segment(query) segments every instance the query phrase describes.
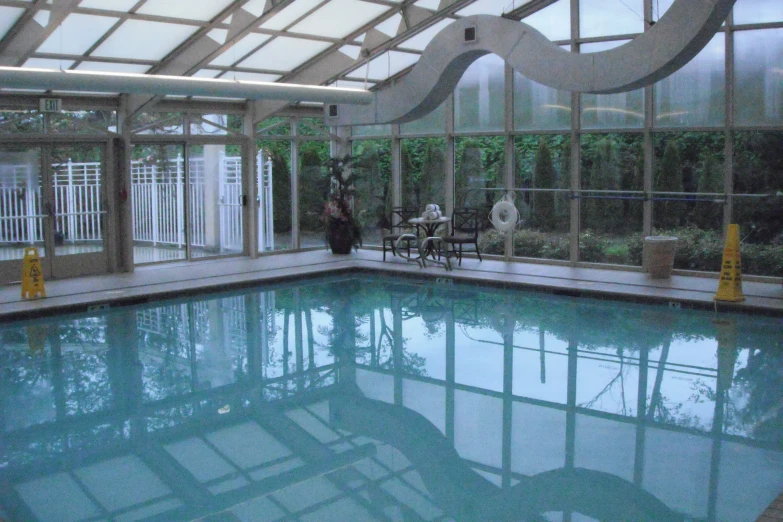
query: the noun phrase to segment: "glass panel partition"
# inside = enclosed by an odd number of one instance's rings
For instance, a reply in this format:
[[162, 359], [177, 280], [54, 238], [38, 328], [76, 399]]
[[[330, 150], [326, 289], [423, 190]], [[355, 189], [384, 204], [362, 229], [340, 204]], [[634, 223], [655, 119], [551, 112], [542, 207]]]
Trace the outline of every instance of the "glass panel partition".
[[391, 165], [391, 140], [361, 140], [353, 142], [353, 155], [355, 159], [354, 169], [357, 176], [355, 183], [356, 195], [354, 203], [354, 211], [362, 226], [362, 241], [365, 246], [381, 246], [383, 234], [383, 227], [388, 227], [390, 223], [392, 204]]
[[308, 141], [299, 143], [299, 208], [300, 244], [301, 248], [310, 247], [324, 247], [324, 226], [321, 217], [330, 188], [329, 182], [324, 165], [330, 157], [329, 142], [323, 141]]
[[455, 210], [474, 209], [478, 210], [480, 241], [480, 252], [489, 254], [504, 255], [504, 239], [494, 230], [489, 221], [489, 214], [496, 201], [505, 193], [501, 190], [504, 186], [505, 158], [505, 136], [455, 138]]
[[241, 148], [236, 145], [207, 144], [189, 146], [189, 182], [190, 196], [189, 219], [191, 233], [189, 237], [192, 258], [211, 257], [230, 254], [241, 254], [244, 249], [243, 237], [242, 170], [243, 160]]
[[402, 163], [401, 167], [402, 187], [402, 205], [415, 209], [417, 213], [421, 213], [426, 205], [430, 203], [438, 204], [443, 210], [445, 206], [445, 138], [416, 138], [401, 140], [401, 153]]
[[515, 204], [523, 221], [520, 229], [514, 233], [514, 256], [565, 260], [569, 259], [570, 202], [570, 158], [571, 138], [567, 135], [525, 135], [515, 137], [516, 168], [515, 188], [529, 190], [516, 192]]
[[585, 134], [581, 136], [582, 172], [581, 182], [583, 191], [580, 197], [581, 225], [579, 240], [579, 260], [584, 261], [641, 266], [643, 199], [643, 173], [644, 169], [643, 138], [641, 134], [614, 134]]
[[748, 31], [738, 31], [734, 33], [735, 43], [734, 51], [735, 55], [735, 124], [740, 125], [783, 125], [783, 28]]
[[490, 132], [503, 131], [505, 124], [505, 63], [503, 59], [495, 55], [487, 55], [474, 62], [465, 72], [454, 92], [455, 114], [455, 131], [460, 132]]
[[[258, 141], [258, 145], [263, 157], [271, 161], [271, 178], [272, 231], [273, 243], [269, 244], [269, 249], [278, 250], [288, 250], [292, 248], [292, 216], [291, 193], [291, 142], [287, 140], [278, 140], [276, 141]], [[267, 250], [261, 243], [259, 243], [259, 250]]]
[[719, 32], [697, 56], [682, 68], [654, 85], [655, 117], [655, 125], [660, 127], [711, 126], [723, 125], [725, 116], [725, 34]]
[[184, 145], [133, 145], [131, 164], [131, 193], [134, 264], [187, 259], [185, 214], [186, 202], [184, 152]]

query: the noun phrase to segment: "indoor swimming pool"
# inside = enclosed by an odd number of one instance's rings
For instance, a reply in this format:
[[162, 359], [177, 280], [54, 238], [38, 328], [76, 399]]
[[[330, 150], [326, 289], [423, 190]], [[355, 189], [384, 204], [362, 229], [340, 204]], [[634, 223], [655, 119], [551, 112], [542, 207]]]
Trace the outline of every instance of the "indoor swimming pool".
[[28, 522], [147, 521], [519, 521], [678, 521], [753, 522], [783, 489], [783, 322], [781, 318], [712, 312], [473, 285], [356, 273], [266, 285], [242, 290], [0, 325], [0, 519]]

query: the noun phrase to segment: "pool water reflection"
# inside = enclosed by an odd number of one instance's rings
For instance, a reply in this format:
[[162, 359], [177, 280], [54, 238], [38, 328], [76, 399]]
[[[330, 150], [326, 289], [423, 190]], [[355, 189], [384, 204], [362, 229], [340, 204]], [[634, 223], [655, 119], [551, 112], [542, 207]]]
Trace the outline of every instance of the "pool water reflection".
[[103, 312], [0, 325], [0, 517], [26, 521], [193, 520], [220, 514], [210, 520], [672, 520], [753, 521], [783, 488], [783, 332], [781, 319], [669, 309], [661, 307], [355, 274]]

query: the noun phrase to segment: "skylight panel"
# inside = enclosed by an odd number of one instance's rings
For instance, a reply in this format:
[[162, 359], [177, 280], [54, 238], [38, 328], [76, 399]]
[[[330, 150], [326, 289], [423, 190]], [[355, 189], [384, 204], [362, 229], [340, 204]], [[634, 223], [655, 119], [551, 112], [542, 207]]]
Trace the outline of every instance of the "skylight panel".
[[369, 80], [365, 86], [365, 83], [360, 81], [344, 80], [341, 79], [328, 85], [334, 87], [343, 88], [360, 89], [362, 90], [369, 89], [376, 84], [373, 82], [369, 82]]
[[69, 14], [61, 24], [46, 40], [36, 52], [47, 53], [81, 55], [88, 51], [90, 47], [116, 23], [119, 18], [79, 14]]
[[397, 13], [375, 27], [375, 29], [384, 33], [390, 36], [396, 36], [399, 28], [402, 17], [399, 13]]
[[570, 39], [570, 3], [566, 0], [559, 0], [559, 1], [523, 19], [522, 21], [538, 30], [549, 39], [554, 41]]
[[20, 8], [0, 6], [0, 38], [2, 38], [13, 26], [24, 11], [24, 9]]
[[413, 5], [419, 7], [435, 11], [439, 10], [440, 0], [420, 0]]
[[83, 0], [79, 5], [79, 7], [126, 12], [127, 12], [138, 3], [138, 0]]
[[82, 70], [105, 72], [129, 73], [140, 74], [144, 74], [150, 69], [150, 65], [136, 64], [131, 64], [108, 62], [102, 62], [84, 61], [75, 69]]
[[223, 75], [220, 79], [266, 82], [273, 82], [281, 78], [281, 75], [258, 73], [244, 72], [230, 71]]
[[259, 46], [271, 38], [271, 36], [257, 33], [250, 33], [244, 37], [210, 63], [213, 65], [221, 65], [225, 66], [232, 65], [240, 60], [246, 55]]
[[160, 60], [168, 54], [196, 31], [199, 27], [167, 23], [137, 20], [126, 20], [117, 30], [91, 54], [95, 56], [137, 59]]
[[194, 74], [193, 73], [193, 77], [208, 78], [215, 78], [220, 74], [224, 72], [220, 70], [208, 69], [201, 69]]
[[[264, 12], [268, 0], [251, 0], [243, 5], [242, 9], [252, 14], [257, 17], [260, 17]], [[225, 23], [230, 23], [230, 20], [226, 20]], [[228, 17], [231, 18], [231, 16]]]
[[[388, 6], [363, 2], [359, 0], [332, 0], [289, 30], [293, 32], [336, 38], [341, 38], [354, 31], [388, 10]], [[350, 12], [350, 16], [345, 15]]]
[[294, 22], [316, 7], [324, 1], [322, 0], [297, 0], [260, 26], [261, 28], [275, 30], [281, 30]]
[[214, 0], [204, 1], [182, 0], [147, 0], [137, 11], [137, 13], [155, 15], [168, 17], [206, 21], [212, 20], [215, 16], [228, 6], [234, 0]]
[[509, 12], [529, 2], [530, 0], [521, 1], [519, 0], [513, 2], [510, 0], [477, 0], [477, 1], [456, 12], [457, 15], [462, 16], [468, 16], [480, 14], [485, 14], [498, 16], [504, 13]]
[[[369, 73], [368, 78], [373, 80], [380, 81], [387, 79], [406, 68], [416, 63], [420, 56], [415, 54], [394, 51], [390, 51], [375, 58], [369, 62]], [[364, 78], [367, 72], [367, 64], [347, 74], [352, 78]]]
[[430, 42], [438, 33], [451, 24], [454, 21], [449, 19], [444, 19], [427, 29], [421, 32], [409, 39], [399, 44], [399, 47], [408, 48], [423, 51]]
[[61, 69], [65, 70], [73, 65], [74, 61], [70, 60], [47, 59], [41, 58], [29, 58], [23, 65], [23, 67], [30, 68], [53, 69], [57, 70]]
[[238, 65], [242, 67], [288, 71], [292, 70], [320, 52], [330, 47], [331, 43], [286, 37], [278, 37], [271, 41], [250, 57]]

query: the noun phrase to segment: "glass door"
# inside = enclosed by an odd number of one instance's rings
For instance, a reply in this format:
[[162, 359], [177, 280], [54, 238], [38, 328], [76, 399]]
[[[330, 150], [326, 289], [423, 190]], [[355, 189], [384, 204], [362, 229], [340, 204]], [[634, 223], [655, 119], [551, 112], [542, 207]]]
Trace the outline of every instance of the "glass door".
[[189, 169], [188, 173], [190, 197], [189, 217], [191, 233], [189, 237], [190, 254], [192, 259], [220, 256], [242, 254], [244, 250], [243, 235], [243, 188], [242, 181], [243, 153], [241, 145], [214, 144], [207, 143], [188, 145]]
[[55, 145], [45, 148], [45, 185], [47, 189], [45, 196], [45, 209], [50, 221], [48, 229], [51, 236], [46, 241], [54, 246], [46, 250], [53, 252], [51, 269], [53, 278], [61, 278], [106, 273], [108, 268], [108, 259], [105, 246], [106, 200], [104, 193], [103, 169], [105, 146], [92, 144], [75, 144], [71, 145]]
[[45, 228], [49, 225], [44, 212], [42, 164], [42, 147], [19, 145], [2, 145], [0, 149], [0, 284], [21, 280], [22, 261], [26, 247], [36, 247], [42, 262], [42, 268], [45, 278], [51, 277], [50, 263], [47, 255], [52, 252], [45, 247]]
[[141, 264], [167, 261], [184, 260], [188, 258], [187, 247], [186, 213], [188, 208], [192, 207], [192, 198], [188, 201], [188, 193], [185, 183], [186, 176], [185, 149], [184, 144], [135, 144], [132, 149], [131, 170], [131, 191], [134, 264]]
[[41, 260], [41, 268], [45, 279], [74, 277], [108, 272], [108, 260], [105, 245], [105, 231], [106, 199], [104, 194], [103, 171], [105, 146], [98, 144], [36, 146], [26, 145], [5, 145], [0, 148], [0, 284], [21, 280], [22, 260], [27, 247], [36, 247]]

